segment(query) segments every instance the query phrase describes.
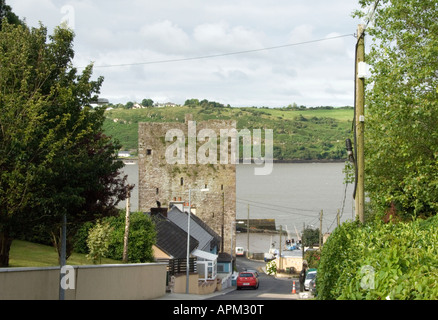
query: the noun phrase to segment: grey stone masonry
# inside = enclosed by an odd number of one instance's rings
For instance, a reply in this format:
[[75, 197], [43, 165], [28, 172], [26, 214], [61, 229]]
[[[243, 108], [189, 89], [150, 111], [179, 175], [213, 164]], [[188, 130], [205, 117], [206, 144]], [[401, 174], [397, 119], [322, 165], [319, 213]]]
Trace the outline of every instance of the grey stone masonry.
[[[157, 205], [158, 200], [164, 208], [172, 201], [182, 201], [188, 204], [189, 200], [189, 189], [191, 189], [191, 201], [192, 211], [222, 238], [224, 252], [234, 254], [235, 242], [236, 196], [236, 171], [235, 164], [231, 163], [231, 155], [228, 154], [228, 163], [221, 163], [219, 154], [221, 149], [220, 144], [221, 130], [236, 129], [236, 122], [232, 120], [212, 120], [200, 122], [191, 122], [191, 115], [187, 115], [185, 123], [178, 122], [154, 123], [150, 122], [140, 123], [138, 135], [139, 139], [139, 210], [146, 212]], [[195, 145], [197, 153], [203, 145], [207, 145], [208, 140], [200, 141], [198, 134], [202, 129], [209, 129], [210, 134], [213, 130], [217, 136], [217, 161], [206, 162], [198, 161], [189, 163], [189, 157]], [[181, 163], [169, 163], [166, 152], [176, 140], [166, 141], [166, 133], [170, 131], [184, 133], [185, 153]], [[193, 136], [194, 127], [196, 131], [197, 142], [190, 144], [189, 136]], [[209, 189], [202, 193], [201, 189]], [[192, 135], [188, 132], [191, 127]]]

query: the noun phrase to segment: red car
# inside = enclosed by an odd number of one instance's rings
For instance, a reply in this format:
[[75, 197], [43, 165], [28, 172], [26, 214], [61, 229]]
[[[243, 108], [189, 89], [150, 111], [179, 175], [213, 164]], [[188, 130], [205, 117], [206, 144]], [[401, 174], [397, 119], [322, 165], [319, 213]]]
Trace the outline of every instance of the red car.
[[237, 290], [239, 290], [244, 287], [252, 287], [256, 290], [259, 286], [259, 280], [257, 274], [253, 272], [243, 271], [245, 272], [240, 272], [240, 273], [237, 278], [236, 284], [237, 286]]

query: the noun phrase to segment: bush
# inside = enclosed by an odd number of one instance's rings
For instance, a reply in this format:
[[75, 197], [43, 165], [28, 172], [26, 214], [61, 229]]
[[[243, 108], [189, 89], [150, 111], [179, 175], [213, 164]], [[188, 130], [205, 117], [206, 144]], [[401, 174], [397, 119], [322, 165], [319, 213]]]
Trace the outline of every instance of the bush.
[[[156, 235], [154, 222], [149, 217], [141, 212], [137, 212], [130, 215], [130, 227], [128, 241], [128, 260], [133, 263], [150, 262], [154, 260], [152, 246], [155, 242]], [[110, 225], [113, 229], [111, 234], [109, 247], [106, 257], [117, 260], [122, 260], [123, 256], [124, 237], [125, 225], [125, 215], [122, 210], [120, 215], [116, 217], [110, 217], [108, 218]]]
[[[155, 226], [150, 217], [140, 212], [131, 213], [130, 220], [130, 226], [128, 242], [128, 256], [129, 262], [150, 262], [154, 260], [152, 246], [155, 242], [156, 237]], [[125, 225], [125, 211], [120, 209], [120, 214], [117, 216], [102, 218], [101, 223], [109, 223], [111, 229], [108, 250], [102, 257], [110, 258], [116, 260], [122, 260], [123, 256], [124, 237]], [[89, 254], [90, 251], [87, 245], [87, 239], [91, 230], [96, 225], [90, 222], [86, 222], [79, 230], [75, 238], [74, 251], [80, 253]]]
[[269, 275], [273, 275], [277, 273], [277, 266], [275, 260], [273, 260], [269, 261], [266, 265], [266, 273]]
[[89, 250], [87, 244], [87, 240], [89, 233], [90, 229], [95, 225], [91, 222], [85, 222], [79, 229], [76, 234], [74, 238], [74, 242], [73, 249], [74, 252], [84, 254], [88, 254]]
[[304, 255], [304, 259], [305, 261], [306, 259], [308, 268], [318, 268], [321, 253], [320, 250], [307, 250]]
[[425, 220], [416, 220], [412, 222], [384, 223], [378, 220], [366, 225], [362, 225], [357, 222], [348, 222], [335, 229], [323, 248], [318, 270], [317, 291], [319, 299], [368, 299], [372, 300], [389, 299], [438, 299], [438, 220], [436, 216]]
[[87, 245], [89, 250], [89, 254], [87, 254], [87, 258], [93, 261], [95, 265], [98, 261], [101, 263], [101, 258], [105, 256], [108, 250], [109, 242], [111, 235], [111, 228], [108, 221], [102, 222], [99, 219], [96, 224], [90, 229], [89, 234], [87, 240]]

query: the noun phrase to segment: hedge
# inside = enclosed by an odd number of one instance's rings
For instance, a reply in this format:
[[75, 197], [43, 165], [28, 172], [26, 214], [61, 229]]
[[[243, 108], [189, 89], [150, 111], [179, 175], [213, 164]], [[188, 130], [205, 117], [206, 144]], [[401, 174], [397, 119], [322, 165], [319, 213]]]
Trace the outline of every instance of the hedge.
[[438, 220], [436, 216], [425, 220], [418, 219], [412, 222], [383, 223], [380, 219], [362, 226], [359, 222], [347, 222], [335, 229], [328, 239], [323, 248], [318, 269], [317, 286], [317, 293], [318, 299], [330, 299], [389, 300], [438, 299]]

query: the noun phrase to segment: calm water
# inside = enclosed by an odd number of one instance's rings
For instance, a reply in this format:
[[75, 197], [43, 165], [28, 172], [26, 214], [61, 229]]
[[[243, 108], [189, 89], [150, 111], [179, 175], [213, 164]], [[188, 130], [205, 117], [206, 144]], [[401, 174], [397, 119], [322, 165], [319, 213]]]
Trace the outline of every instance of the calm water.
[[[236, 214], [238, 219], [246, 219], [248, 215], [248, 204], [250, 218], [256, 219], [265, 218], [275, 218], [277, 229], [281, 225], [295, 236], [295, 226], [300, 232], [304, 223], [319, 228], [319, 219], [320, 211], [323, 210], [323, 232], [331, 232], [336, 226], [336, 216], [338, 208], [342, 212], [341, 222], [352, 219], [352, 198], [353, 186], [348, 184], [347, 188], [343, 183], [344, 177], [343, 171], [344, 163], [294, 163], [290, 164], [275, 164], [272, 173], [266, 176], [254, 176], [254, 165], [239, 164], [236, 169]], [[138, 185], [138, 164], [126, 165], [124, 171], [128, 176], [128, 182]], [[138, 188], [136, 187], [132, 193], [131, 204], [131, 211], [138, 210]], [[124, 208], [126, 203], [121, 203], [119, 207]]]

